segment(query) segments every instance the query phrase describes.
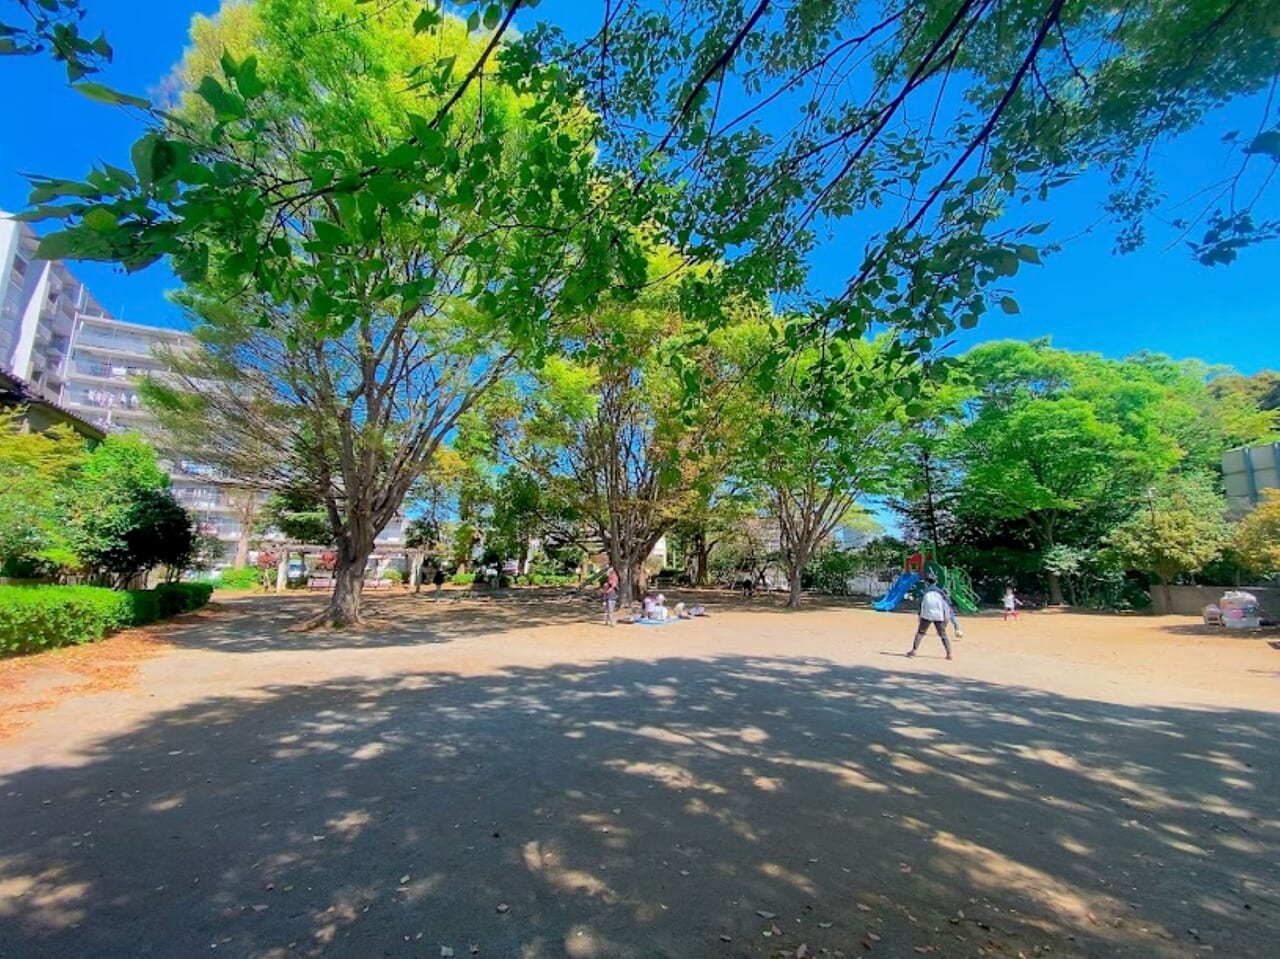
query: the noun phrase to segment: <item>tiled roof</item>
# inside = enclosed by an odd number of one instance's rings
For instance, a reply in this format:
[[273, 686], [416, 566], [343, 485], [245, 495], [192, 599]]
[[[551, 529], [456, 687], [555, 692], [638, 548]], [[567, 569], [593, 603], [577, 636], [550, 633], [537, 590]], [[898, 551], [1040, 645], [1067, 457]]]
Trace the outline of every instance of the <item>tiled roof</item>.
[[107, 435], [103, 429], [60, 405], [39, 396], [31, 385], [21, 378], [9, 372], [0, 370], [0, 402], [16, 405], [38, 406], [55, 411], [61, 417], [65, 418], [81, 434], [94, 439], [101, 440]]

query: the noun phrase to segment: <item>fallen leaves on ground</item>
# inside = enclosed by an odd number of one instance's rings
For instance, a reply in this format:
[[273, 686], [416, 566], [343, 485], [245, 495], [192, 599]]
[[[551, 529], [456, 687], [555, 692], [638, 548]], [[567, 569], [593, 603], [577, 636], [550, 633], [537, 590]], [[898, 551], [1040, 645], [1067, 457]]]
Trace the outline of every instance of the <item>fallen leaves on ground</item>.
[[[228, 613], [226, 608], [213, 603], [198, 611], [145, 627], [121, 631], [97, 643], [67, 647], [26, 655], [0, 659], [0, 741], [10, 737], [31, 724], [22, 716], [54, 707], [67, 696], [116, 691], [131, 686], [142, 663], [172, 648], [168, 636]], [[49, 687], [47, 680], [71, 680]]]

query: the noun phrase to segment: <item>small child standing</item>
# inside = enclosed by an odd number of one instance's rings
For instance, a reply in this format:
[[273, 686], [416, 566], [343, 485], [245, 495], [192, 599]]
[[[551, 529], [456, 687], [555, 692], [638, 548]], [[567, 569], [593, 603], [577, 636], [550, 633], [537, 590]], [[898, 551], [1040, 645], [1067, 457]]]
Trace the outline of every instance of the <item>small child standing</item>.
[[1020, 617], [1016, 608], [1022, 604], [1017, 598], [1012, 587], [1008, 587], [1005, 592], [1002, 599], [1003, 609], [1003, 618], [1006, 622], [1011, 616], [1016, 620]]
[[952, 649], [947, 633], [947, 622], [955, 619], [950, 600], [938, 585], [936, 575], [930, 571], [926, 576], [926, 587], [921, 598], [918, 625], [912, 648], [907, 654], [908, 658], [914, 657], [930, 625], [934, 627], [944, 646], [947, 660], [952, 660]]
[[610, 565], [607, 570], [602, 584], [605, 625], [611, 627], [616, 626], [616, 615], [619, 593], [619, 580], [616, 570]]

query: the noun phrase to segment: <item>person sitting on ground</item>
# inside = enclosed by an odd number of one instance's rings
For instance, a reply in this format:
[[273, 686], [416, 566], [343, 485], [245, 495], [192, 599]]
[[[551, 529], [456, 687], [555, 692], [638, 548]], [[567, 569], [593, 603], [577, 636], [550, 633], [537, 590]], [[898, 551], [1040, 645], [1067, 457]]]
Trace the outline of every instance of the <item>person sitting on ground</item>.
[[690, 619], [708, 615], [705, 606], [700, 605], [688, 606], [682, 602], [678, 602], [674, 608], [677, 618], [682, 619]]
[[669, 617], [665, 604], [665, 597], [651, 589], [645, 592], [642, 604], [642, 617], [647, 620], [658, 621], [664, 621]]

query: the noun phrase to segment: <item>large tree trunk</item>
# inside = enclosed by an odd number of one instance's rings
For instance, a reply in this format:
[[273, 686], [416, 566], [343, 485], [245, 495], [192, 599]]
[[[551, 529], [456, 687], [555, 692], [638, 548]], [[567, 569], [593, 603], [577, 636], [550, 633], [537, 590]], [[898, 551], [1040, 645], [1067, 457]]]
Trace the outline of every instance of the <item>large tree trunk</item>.
[[244, 569], [248, 564], [248, 558], [250, 542], [250, 530], [242, 526], [236, 545], [233, 561], [233, 568], [238, 569]]
[[1058, 606], [1065, 605], [1065, 602], [1060, 575], [1055, 572], [1047, 572], [1050, 605]]
[[802, 587], [803, 575], [811, 549], [806, 544], [792, 549], [789, 559], [788, 568], [789, 594], [787, 604], [787, 608], [799, 608], [802, 601]]
[[618, 601], [619, 609], [629, 611], [635, 596], [634, 566], [629, 557], [610, 552], [610, 562], [619, 578], [619, 596]]
[[699, 534], [694, 541], [695, 561], [696, 563], [693, 584], [700, 587], [708, 585], [709, 577], [709, 554], [717, 541], [709, 542], [705, 534]]
[[802, 583], [803, 567], [793, 568], [789, 571], [789, 596], [786, 606], [789, 608], [799, 608], [802, 601]]
[[334, 586], [325, 616], [327, 623], [331, 626], [337, 628], [359, 625], [361, 621], [360, 612], [364, 576], [369, 553], [345, 547], [339, 549], [337, 566], [334, 573]]

